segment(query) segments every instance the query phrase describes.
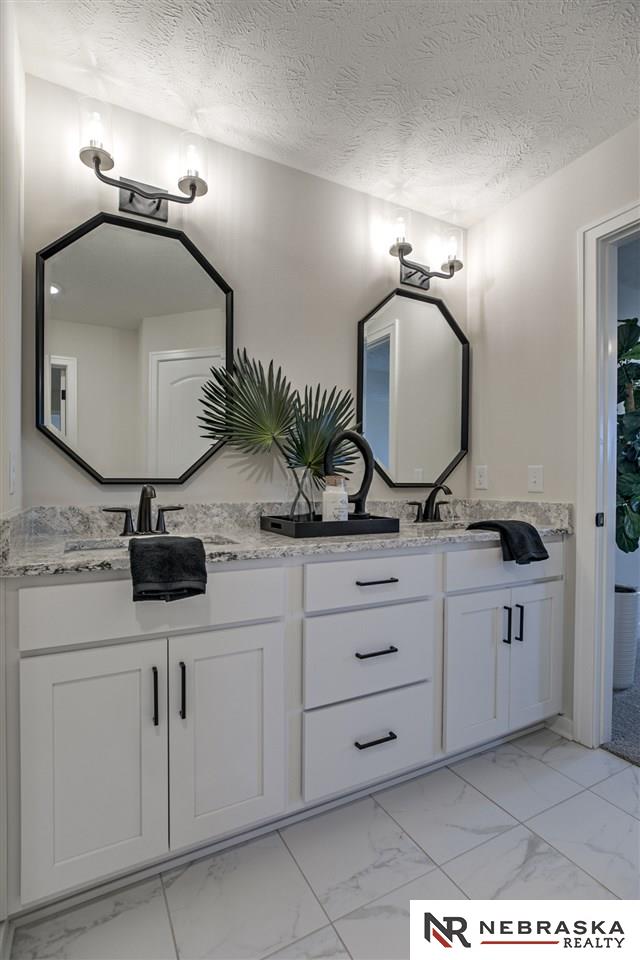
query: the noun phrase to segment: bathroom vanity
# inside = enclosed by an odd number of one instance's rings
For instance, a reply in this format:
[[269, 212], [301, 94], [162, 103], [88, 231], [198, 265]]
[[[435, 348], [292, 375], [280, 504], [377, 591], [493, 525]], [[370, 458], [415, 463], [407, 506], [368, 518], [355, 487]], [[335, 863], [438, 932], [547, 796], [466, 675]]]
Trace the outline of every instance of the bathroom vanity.
[[562, 712], [564, 522], [542, 530], [550, 559], [526, 567], [503, 561], [496, 534], [402, 524], [400, 533], [389, 537], [292, 542], [265, 533], [235, 531], [235, 544], [208, 546], [209, 580], [207, 595], [175, 603], [132, 603], [126, 550], [63, 551], [47, 559], [9, 557], [5, 585], [8, 617], [9, 723], [9, 887], [12, 912], [250, 831], [335, 802], [541, 722]]

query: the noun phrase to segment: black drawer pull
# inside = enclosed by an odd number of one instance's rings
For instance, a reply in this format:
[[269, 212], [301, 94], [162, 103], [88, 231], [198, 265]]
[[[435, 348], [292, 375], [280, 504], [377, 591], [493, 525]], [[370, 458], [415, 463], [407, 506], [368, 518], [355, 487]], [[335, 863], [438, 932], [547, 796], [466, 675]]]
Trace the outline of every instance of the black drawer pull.
[[153, 681], [153, 726], [159, 726], [159, 701], [158, 678], [158, 668], [155, 666], [152, 667]]
[[398, 649], [395, 645], [391, 645], [386, 649], [363, 654], [356, 652], [355, 657], [360, 660], [364, 660], [377, 657], [395, 653], [398, 653]]
[[179, 665], [181, 673], [181, 705], [179, 715], [182, 720], [186, 719], [186, 667], [185, 663], [181, 661]]
[[525, 610], [524, 605], [520, 604], [516, 604], [516, 609], [520, 610], [520, 617], [519, 636], [514, 637], [516, 640], [522, 642], [524, 641], [524, 620]]
[[365, 743], [355, 742], [354, 745], [358, 750], [363, 750], [388, 742], [394, 741], [398, 739], [397, 735], [391, 730], [387, 736]]
[[507, 606], [505, 605], [503, 610], [507, 611], [507, 637], [503, 638], [503, 642], [507, 644], [511, 644], [512, 640], [512, 627], [513, 611], [511, 606]]
[[390, 577], [386, 579], [368, 581], [364, 581], [356, 580], [355, 582], [357, 586], [363, 587], [396, 583], [398, 583], [399, 579], [395, 577]]

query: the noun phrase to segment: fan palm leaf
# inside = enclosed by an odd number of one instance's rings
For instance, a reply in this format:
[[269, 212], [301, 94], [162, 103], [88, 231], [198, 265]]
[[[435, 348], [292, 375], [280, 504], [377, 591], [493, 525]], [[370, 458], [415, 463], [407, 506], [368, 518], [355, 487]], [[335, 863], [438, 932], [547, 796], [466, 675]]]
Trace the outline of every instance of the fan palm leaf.
[[[327, 446], [335, 434], [352, 426], [354, 415], [353, 399], [350, 391], [339, 390], [335, 387], [329, 392], [318, 384], [315, 388], [305, 387], [303, 394], [296, 392], [294, 399], [294, 415], [284, 449], [288, 464], [293, 469], [304, 468], [311, 476], [316, 485], [320, 486], [324, 473], [324, 460]], [[336, 450], [333, 460], [335, 472], [345, 476], [351, 473], [349, 469], [358, 456], [352, 445], [345, 443]]]
[[274, 445], [282, 452], [282, 446], [287, 440], [294, 418], [294, 393], [290, 384], [279, 367], [276, 371], [272, 360], [266, 372], [262, 363], [250, 359], [245, 351], [238, 351], [232, 370], [221, 367], [211, 367], [211, 379], [203, 385], [203, 395], [200, 399], [204, 413], [198, 417], [202, 425], [202, 436], [217, 441], [223, 440], [243, 452], [251, 454], [270, 452]]

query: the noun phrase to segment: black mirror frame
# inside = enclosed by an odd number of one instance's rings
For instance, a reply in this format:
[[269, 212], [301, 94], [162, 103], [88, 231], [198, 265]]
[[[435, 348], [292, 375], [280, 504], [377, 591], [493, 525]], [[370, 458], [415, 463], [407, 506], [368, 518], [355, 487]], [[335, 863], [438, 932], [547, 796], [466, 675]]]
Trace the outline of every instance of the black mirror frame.
[[460, 450], [437, 478], [430, 482], [414, 483], [393, 481], [376, 459], [374, 465], [377, 472], [391, 488], [424, 488], [443, 483], [467, 454], [469, 450], [470, 375], [470, 345], [469, 341], [442, 300], [420, 293], [397, 288], [392, 291], [379, 303], [358, 323], [357, 342], [357, 398], [356, 405], [358, 429], [362, 432], [363, 428], [364, 404], [363, 392], [364, 386], [364, 330], [366, 322], [370, 319], [387, 303], [395, 296], [421, 301], [435, 305], [441, 313], [462, 346], [462, 382]]
[[103, 485], [130, 484], [183, 484], [224, 445], [224, 440], [213, 444], [205, 453], [177, 478], [129, 477], [116, 478], [104, 477], [59, 437], [48, 428], [45, 422], [45, 367], [44, 344], [45, 320], [45, 263], [50, 258], [102, 224], [108, 224], [178, 240], [222, 291], [225, 295], [226, 323], [225, 329], [226, 367], [231, 372], [233, 368], [234, 332], [233, 325], [233, 290], [183, 231], [165, 227], [149, 222], [143, 222], [102, 212], [88, 220], [36, 253], [36, 427], [41, 432], [95, 480]]

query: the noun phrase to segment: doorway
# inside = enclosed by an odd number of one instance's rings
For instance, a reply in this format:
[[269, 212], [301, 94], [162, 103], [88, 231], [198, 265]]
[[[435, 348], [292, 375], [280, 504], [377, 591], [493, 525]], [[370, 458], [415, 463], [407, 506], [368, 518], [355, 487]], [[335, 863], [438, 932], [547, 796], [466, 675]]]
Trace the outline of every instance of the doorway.
[[640, 205], [634, 205], [580, 232], [580, 266], [578, 346], [578, 465], [576, 511], [576, 568], [573, 729], [574, 738], [587, 746], [596, 747], [610, 741], [612, 732], [613, 688], [613, 650], [616, 568], [615, 519], [616, 515], [617, 397], [618, 258], [620, 250], [640, 233]]
[[617, 434], [615, 564], [615, 608], [613, 637], [607, 638], [607, 643], [613, 643], [613, 690], [610, 740], [604, 744], [605, 748], [631, 762], [640, 765], [640, 660], [638, 656], [638, 625], [640, 621], [640, 515], [637, 510], [640, 493], [640, 467], [638, 461], [638, 451], [640, 447], [640, 231], [624, 238], [617, 246], [612, 282], [616, 288], [617, 314]]

